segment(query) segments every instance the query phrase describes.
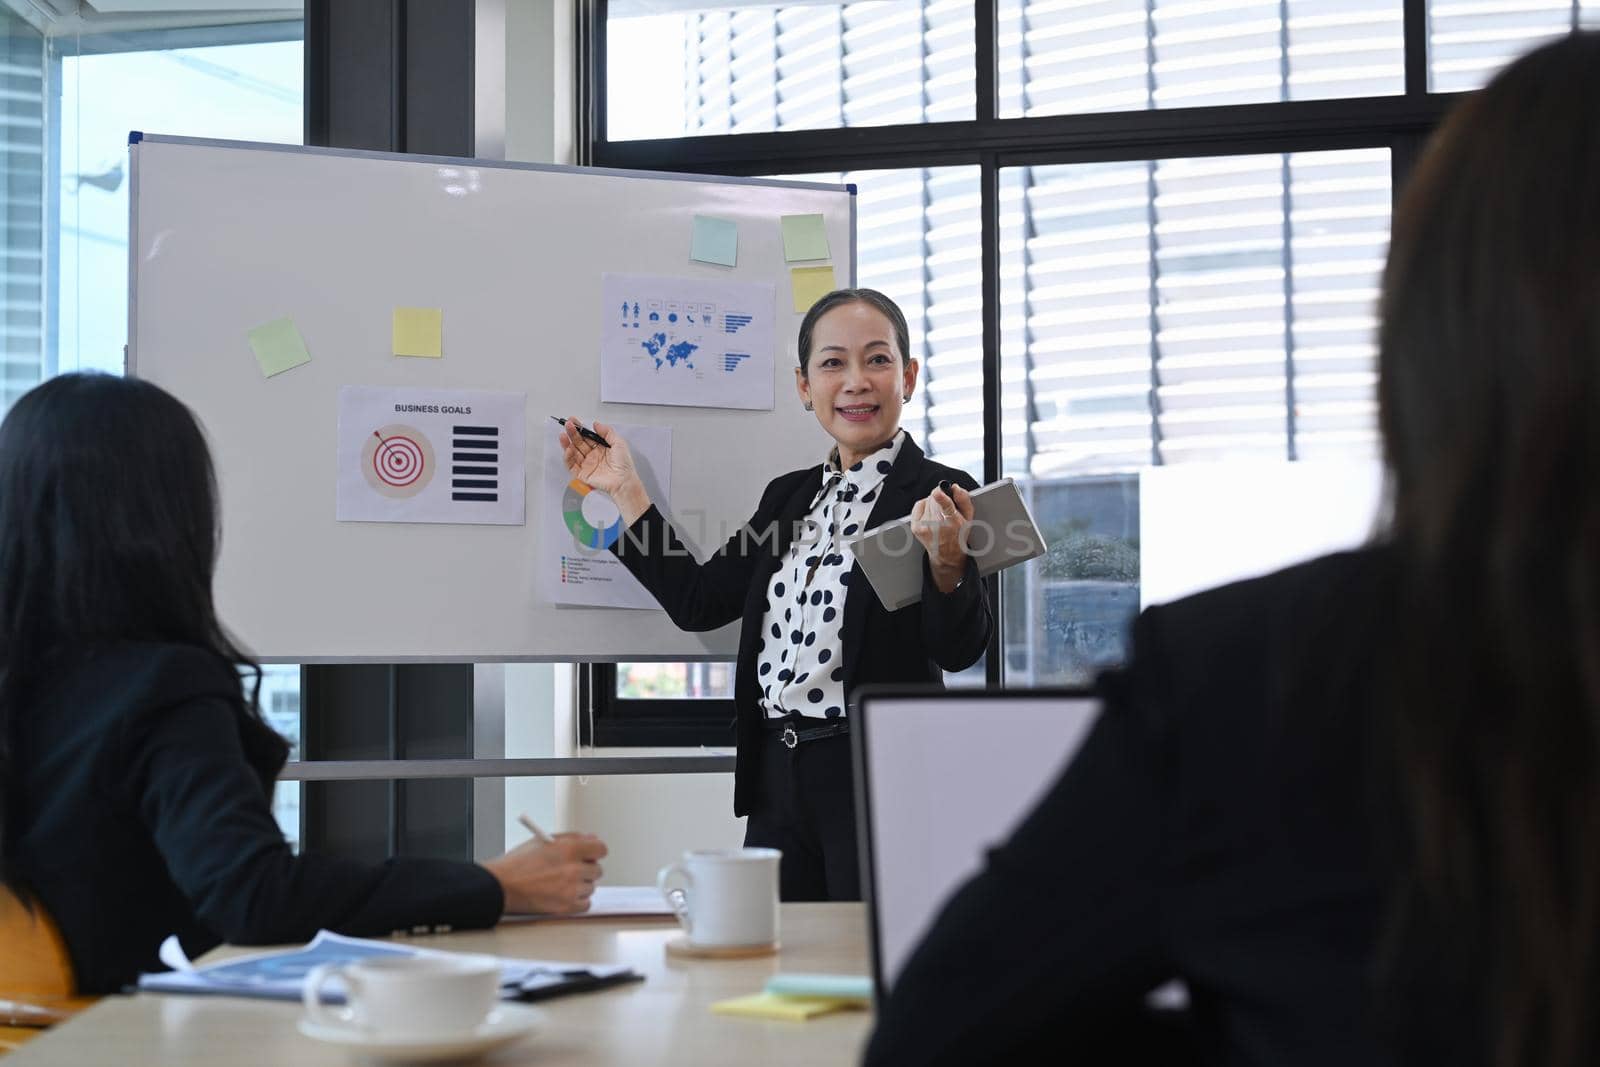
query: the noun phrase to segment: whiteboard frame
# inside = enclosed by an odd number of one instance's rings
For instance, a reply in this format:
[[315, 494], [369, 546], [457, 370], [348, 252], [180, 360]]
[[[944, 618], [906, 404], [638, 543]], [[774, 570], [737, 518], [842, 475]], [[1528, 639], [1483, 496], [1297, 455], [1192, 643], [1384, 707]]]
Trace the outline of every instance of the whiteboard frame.
[[[129, 134], [129, 145], [167, 145], [496, 170], [547, 173], [583, 177], [635, 179], [721, 186], [747, 186], [848, 194], [848, 254], [833, 257], [831, 263], [843, 277], [836, 283], [845, 288], [857, 284], [857, 186], [801, 181], [475, 159], [459, 157], [146, 134], [135, 130]], [[306, 650], [260, 655], [261, 662], [313, 664], [370, 663], [647, 662], [728, 662], [736, 657], [737, 626], [737, 622], [715, 633], [727, 647], [702, 650], [674, 648], [663, 651], [588, 651], [579, 656], [568, 650], [502, 653], [390, 654], [312, 654]], [[141, 197], [140, 167], [130, 166], [129, 223], [128, 343], [124, 353], [124, 374], [135, 377], [139, 375], [139, 260], [141, 245], [138, 215]], [[781, 279], [775, 282], [779, 327], [775, 332], [776, 358], [782, 368], [789, 317], [786, 287]], [[530, 416], [529, 496], [536, 499], [538, 471], [535, 448], [536, 421]], [[559, 608], [532, 596], [528, 603], [529, 611], [609, 612], [624, 609]], [[525, 521], [530, 546], [537, 546], [539, 536], [531, 509]], [[442, 383], [439, 388], [459, 387]], [[745, 280], [736, 275], [729, 280]]]

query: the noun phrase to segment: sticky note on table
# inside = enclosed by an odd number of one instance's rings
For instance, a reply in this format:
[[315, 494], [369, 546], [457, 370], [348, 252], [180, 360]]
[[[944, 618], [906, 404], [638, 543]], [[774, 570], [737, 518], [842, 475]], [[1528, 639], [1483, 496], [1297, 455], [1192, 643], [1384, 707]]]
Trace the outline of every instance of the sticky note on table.
[[780, 218], [786, 261], [820, 260], [830, 258], [829, 246], [824, 226], [824, 220], [821, 214], [784, 215]]
[[392, 351], [394, 355], [438, 358], [442, 358], [442, 310], [434, 308], [396, 307], [393, 312]]
[[291, 319], [284, 317], [248, 330], [247, 339], [265, 377], [270, 377], [308, 362], [311, 358], [304, 341]]
[[789, 1021], [804, 1021], [816, 1016], [864, 1006], [858, 1001], [833, 998], [809, 997], [786, 997], [764, 992], [715, 1002], [709, 1006], [713, 1013]]
[[836, 288], [833, 266], [828, 266], [796, 268], [791, 268], [791, 283], [794, 312], [804, 313], [820, 298]]
[[765, 984], [764, 991], [778, 996], [793, 997], [806, 997], [861, 1001], [870, 1001], [873, 994], [872, 979], [864, 975], [819, 974], [788, 972], [771, 976]]
[[735, 267], [737, 260], [738, 229], [735, 221], [716, 217], [696, 215], [694, 219], [690, 259], [695, 261]]

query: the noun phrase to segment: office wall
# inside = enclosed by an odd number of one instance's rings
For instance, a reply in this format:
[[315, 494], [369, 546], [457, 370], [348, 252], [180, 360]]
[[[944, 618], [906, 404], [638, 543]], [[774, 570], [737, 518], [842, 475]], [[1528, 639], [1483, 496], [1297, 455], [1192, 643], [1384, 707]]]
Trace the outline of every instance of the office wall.
[[[597, 833], [608, 842], [612, 855], [605, 861], [606, 881], [612, 884], [653, 884], [657, 870], [689, 849], [738, 847], [743, 842], [744, 820], [732, 815], [732, 776], [727, 774], [670, 775], [591, 776], [583, 783], [568, 779], [564, 793], [567, 826]], [[683, 750], [652, 749], [600, 749], [598, 755], [683, 755]]]

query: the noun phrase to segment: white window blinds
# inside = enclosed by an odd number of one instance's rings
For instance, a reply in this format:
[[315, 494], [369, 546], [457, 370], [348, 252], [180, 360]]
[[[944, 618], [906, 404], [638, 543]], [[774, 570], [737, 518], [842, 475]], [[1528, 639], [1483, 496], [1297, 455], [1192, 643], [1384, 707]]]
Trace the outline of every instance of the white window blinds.
[[1043, 475], [1131, 470], [1154, 462], [1371, 452], [1375, 445], [1373, 339], [1376, 287], [1389, 222], [1388, 150], [1355, 150], [1008, 169], [1002, 173], [1002, 265], [1003, 463], [1008, 473]]
[[1008, 117], [1266, 102], [1303, 99], [1394, 94], [1403, 92], [1403, 18], [1400, 0], [1024, 0], [1000, 0], [998, 11], [998, 65], [1001, 117]]
[[1429, 0], [1428, 11], [1429, 91], [1442, 92], [1473, 90], [1487, 82], [1505, 63], [1544, 41], [1576, 28], [1600, 28], [1600, 0]]

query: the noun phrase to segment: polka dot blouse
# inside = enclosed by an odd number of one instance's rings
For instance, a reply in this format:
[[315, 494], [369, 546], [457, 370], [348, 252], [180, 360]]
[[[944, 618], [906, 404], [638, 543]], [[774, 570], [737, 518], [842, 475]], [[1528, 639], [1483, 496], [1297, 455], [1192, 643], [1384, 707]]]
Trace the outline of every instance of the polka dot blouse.
[[906, 434], [901, 430], [879, 450], [844, 472], [839, 469], [836, 449], [823, 468], [821, 485], [797, 537], [769, 583], [756, 663], [765, 716], [775, 719], [793, 713], [820, 718], [838, 718], [845, 714], [840, 628], [854, 559], [842, 539], [858, 534], [870, 514], [884, 480], [898, 455]]

